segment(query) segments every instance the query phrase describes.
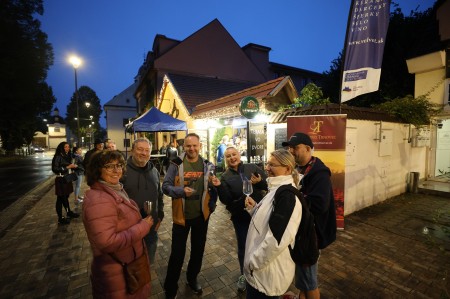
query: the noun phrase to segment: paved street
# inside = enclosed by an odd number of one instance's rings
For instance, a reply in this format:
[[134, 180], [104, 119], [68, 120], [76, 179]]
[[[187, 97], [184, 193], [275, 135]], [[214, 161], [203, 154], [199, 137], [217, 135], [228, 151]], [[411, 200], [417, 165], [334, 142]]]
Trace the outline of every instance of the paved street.
[[[322, 298], [449, 298], [450, 284], [450, 240], [449, 236], [450, 218], [450, 198], [418, 194], [407, 194], [363, 210], [346, 217], [345, 230], [338, 232], [338, 240], [323, 252], [319, 264], [319, 278]], [[54, 205], [55, 201], [54, 191], [49, 180], [42, 197], [14, 226], [9, 227], [0, 240], [1, 271], [0, 282], [0, 298], [91, 298], [89, 279], [91, 252], [81, 219], [74, 219], [69, 226], [58, 226]], [[245, 298], [236, 292], [235, 283], [239, 275], [234, 232], [223, 205], [219, 205], [210, 222], [203, 266], [199, 279], [204, 289], [203, 296], [197, 296], [185, 287], [185, 263], [181, 277], [178, 298]], [[161, 227], [156, 262], [152, 267], [152, 298], [164, 298], [162, 286], [165, 277], [171, 241], [171, 213], [170, 200], [166, 199], [165, 211], [166, 217]], [[428, 227], [428, 234], [423, 234], [423, 227]], [[4, 212], [0, 212], [0, 217], [3, 221]]]

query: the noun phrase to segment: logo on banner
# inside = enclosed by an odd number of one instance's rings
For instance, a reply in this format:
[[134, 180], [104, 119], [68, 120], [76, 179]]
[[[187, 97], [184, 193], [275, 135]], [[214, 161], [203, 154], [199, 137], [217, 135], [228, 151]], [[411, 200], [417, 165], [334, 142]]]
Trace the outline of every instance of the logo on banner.
[[259, 110], [259, 103], [256, 98], [248, 96], [242, 99], [239, 106], [239, 110], [242, 116], [246, 117], [248, 119], [252, 119], [258, 114]]

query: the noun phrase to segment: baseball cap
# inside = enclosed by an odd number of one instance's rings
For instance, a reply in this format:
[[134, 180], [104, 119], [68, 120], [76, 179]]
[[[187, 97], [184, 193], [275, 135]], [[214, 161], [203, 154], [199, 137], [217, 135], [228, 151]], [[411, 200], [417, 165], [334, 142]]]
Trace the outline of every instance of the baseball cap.
[[285, 142], [281, 142], [283, 147], [288, 146], [295, 146], [299, 144], [303, 144], [312, 147], [310, 148], [314, 148], [314, 146], [310, 137], [306, 134], [299, 132], [297, 132], [290, 137], [289, 141]]

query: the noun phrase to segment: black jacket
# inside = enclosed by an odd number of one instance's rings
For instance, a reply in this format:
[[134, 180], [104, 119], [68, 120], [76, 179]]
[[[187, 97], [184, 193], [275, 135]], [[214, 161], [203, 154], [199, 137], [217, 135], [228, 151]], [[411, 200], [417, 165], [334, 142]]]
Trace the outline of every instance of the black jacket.
[[330, 177], [332, 172], [329, 169], [319, 158], [315, 157], [316, 161], [310, 170], [302, 179], [300, 183], [301, 187], [300, 191], [304, 194], [307, 201], [310, 207], [310, 211], [314, 216], [314, 220], [320, 250], [326, 247], [336, 240], [336, 212], [333, 191]]
[[245, 199], [246, 197], [243, 193], [243, 186], [241, 174], [248, 179], [250, 179], [252, 173], [257, 172], [262, 177], [261, 181], [253, 186], [253, 192], [250, 196], [258, 203], [265, 195], [267, 190], [267, 176], [264, 171], [254, 164], [246, 164], [240, 163], [238, 167], [238, 171], [229, 168], [221, 175], [221, 185], [217, 187], [219, 199], [222, 203], [226, 205], [227, 210], [230, 211], [232, 219], [246, 221], [250, 222], [251, 216], [244, 210], [245, 206]]

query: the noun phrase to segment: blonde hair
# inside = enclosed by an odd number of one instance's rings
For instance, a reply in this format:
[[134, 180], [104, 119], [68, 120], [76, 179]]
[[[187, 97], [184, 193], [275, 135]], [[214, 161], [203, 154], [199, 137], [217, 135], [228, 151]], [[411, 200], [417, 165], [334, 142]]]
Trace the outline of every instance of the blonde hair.
[[284, 149], [278, 149], [271, 153], [271, 157], [272, 156], [283, 166], [291, 168], [293, 180], [296, 186], [298, 187], [299, 181], [299, 174], [295, 167], [296, 167], [295, 158], [288, 150]]

